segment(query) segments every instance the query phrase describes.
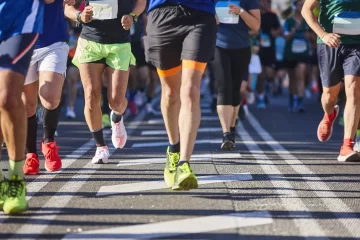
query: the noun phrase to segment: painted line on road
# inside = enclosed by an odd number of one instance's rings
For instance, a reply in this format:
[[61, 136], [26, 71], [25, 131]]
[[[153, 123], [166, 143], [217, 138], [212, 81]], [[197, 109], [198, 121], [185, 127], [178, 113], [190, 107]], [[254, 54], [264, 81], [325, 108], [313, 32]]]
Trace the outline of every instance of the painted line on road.
[[[327, 236], [320, 226], [314, 218], [311, 213], [311, 212], [304, 203], [299, 197], [295, 190], [293, 190], [293, 186], [287, 181], [285, 177], [281, 172], [274, 164], [265, 154], [255, 142], [243, 125], [240, 121], [237, 128], [237, 132], [252, 155], [256, 161], [262, 169], [264, 173], [268, 175], [273, 186], [277, 193], [281, 196], [291, 196], [289, 197], [283, 197], [279, 199], [283, 202], [282, 206], [289, 211], [303, 211], [302, 219], [298, 218], [293, 219], [294, 223], [298, 228], [302, 236], [320, 236], [325, 237]], [[277, 175], [278, 178], [283, 178], [285, 181], [272, 181], [271, 178], [272, 175]], [[249, 122], [253, 120], [249, 120]]]
[[[167, 134], [166, 130], [146, 130], [141, 132], [141, 135], [145, 136], [152, 135], [165, 135]], [[222, 128], [220, 127], [207, 127], [203, 128], [200, 128], [198, 129], [198, 133], [211, 132], [222, 132]]]
[[257, 211], [259, 212], [237, 213], [200, 217], [169, 221], [155, 223], [134, 225], [122, 227], [109, 228], [65, 235], [63, 239], [151, 239], [169, 237], [173, 237], [183, 235], [197, 234], [237, 228], [263, 225], [272, 223], [273, 221], [271, 215], [268, 211]]
[[313, 191], [322, 201], [329, 210], [331, 212], [336, 216], [341, 223], [348, 231], [353, 237], [360, 237], [360, 228], [358, 227], [360, 224], [360, 220], [357, 215], [352, 212], [354, 211], [336, 195], [322, 180], [322, 179], [307, 167], [280, 144], [262, 127], [257, 119], [249, 112], [248, 118], [251, 125], [265, 142], [274, 150], [276, 154], [282, 158], [293, 170], [305, 178], [311, 175], [313, 181], [306, 183]]
[[[169, 142], [148, 142], [146, 143], [136, 143], [132, 145], [132, 148], [140, 148], [153, 147], [157, 147], [168, 146]], [[213, 140], [208, 139], [205, 139], [201, 140], [196, 140], [196, 144], [221, 144], [222, 142], [222, 140], [220, 139], [211, 139]]]
[[[219, 121], [219, 120], [218, 116], [203, 116], [202, 118], [201, 116], [201, 121]], [[162, 118], [154, 118], [156, 119], [152, 119], [148, 121], [148, 124], [163, 124], [164, 122]]]
[[[19, 235], [25, 234], [40, 235], [48, 226], [52, 220], [56, 218], [57, 214], [56, 213], [50, 214], [46, 216], [42, 216], [41, 212], [42, 212], [46, 209], [53, 208], [55, 202], [57, 207], [60, 214], [61, 209], [65, 207], [75, 195], [78, 191], [96, 171], [98, 169], [101, 167], [101, 164], [94, 164], [89, 161], [83, 168], [89, 170], [81, 170], [76, 173], [68, 182], [64, 184], [62, 188], [43, 205], [41, 209], [36, 212], [15, 234], [21, 234]], [[127, 132], [129, 136], [141, 124], [141, 120], [145, 118], [146, 113], [144, 108], [135, 118], [135, 119], [128, 124], [129, 128]], [[110, 155], [116, 151], [112, 145], [109, 149]], [[153, 105], [161, 99], [158, 96], [153, 102]], [[44, 220], [48, 220], [48, 224], [44, 224]], [[66, 192], [70, 194], [63, 195], [63, 192]], [[83, 181], [76, 181], [80, 178]], [[36, 227], [33, 227], [35, 223]], [[34, 235], [33, 238], [37, 238]]]
[[[102, 186], [98, 191], [97, 196], [104, 196], [117, 194], [122, 193], [127, 193], [147, 191], [153, 190], [168, 189], [163, 179], [158, 181], [152, 181], [132, 183], [126, 184], [122, 184], [106, 186]], [[214, 175], [202, 176], [198, 177], [198, 184], [201, 185], [219, 183], [231, 182], [236, 181], [244, 181], [253, 179], [251, 173], [235, 173], [237, 174]]]
[[[191, 161], [201, 162], [202, 161], [212, 161], [212, 159], [238, 159], [242, 158], [240, 152], [234, 153], [236, 152], [232, 153], [222, 153], [216, 154], [218, 153], [206, 154], [195, 154], [191, 156]], [[120, 160], [117, 166], [126, 166], [143, 165], [161, 163], [165, 163], [166, 159], [166, 157], [155, 157], [151, 158], [146, 158], [128, 159], [124, 159]]]

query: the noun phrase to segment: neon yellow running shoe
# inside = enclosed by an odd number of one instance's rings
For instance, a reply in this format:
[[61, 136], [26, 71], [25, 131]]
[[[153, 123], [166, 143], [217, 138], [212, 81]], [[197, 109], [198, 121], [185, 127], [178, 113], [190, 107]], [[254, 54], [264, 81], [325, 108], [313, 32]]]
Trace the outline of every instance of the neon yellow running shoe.
[[198, 188], [198, 181], [187, 161], [180, 166], [177, 167], [174, 186], [171, 188], [174, 190], [187, 190], [194, 189]]
[[176, 170], [177, 168], [177, 164], [179, 161], [180, 157], [180, 153], [171, 153], [169, 148], [168, 146], [167, 152], [166, 167], [165, 165], [164, 172], [164, 180], [166, 184], [169, 188], [173, 187], [175, 179]]
[[110, 119], [109, 114], [103, 114], [102, 117], [102, 122], [103, 128], [111, 128], [111, 123]]
[[0, 208], [2, 209], [7, 196], [7, 187], [8, 185], [6, 181], [4, 180], [5, 181], [1, 181], [0, 184]]
[[13, 175], [8, 182], [7, 193], [7, 198], [6, 198], [4, 203], [3, 208], [4, 213], [9, 214], [18, 214], [23, 212], [27, 210], [26, 189], [26, 184], [24, 180], [19, 178], [17, 175]]

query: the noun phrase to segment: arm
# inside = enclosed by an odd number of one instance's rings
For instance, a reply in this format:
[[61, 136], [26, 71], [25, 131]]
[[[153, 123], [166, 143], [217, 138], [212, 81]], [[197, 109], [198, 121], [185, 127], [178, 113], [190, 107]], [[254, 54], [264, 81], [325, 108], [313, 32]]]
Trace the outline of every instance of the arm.
[[43, 1], [47, 4], [50, 4], [54, 2], [56, 0], [45, 0]]
[[148, 21], [147, 14], [145, 13], [143, 13], [142, 17], [144, 25], [143, 23], [144, 28], [143, 31], [144, 31], [144, 35], [146, 35], [146, 29]]
[[[64, 13], [66, 17], [74, 21], [77, 21], [77, 15], [80, 11], [77, 10], [74, 6], [70, 6], [66, 4], [64, 7]], [[84, 23], [88, 23], [92, 21], [93, 12], [91, 6], [87, 6], [84, 10], [81, 15], [81, 22]]]
[[273, 38], [275, 38], [282, 35], [283, 33], [283, 29], [280, 24], [279, 20], [277, 16], [274, 16], [275, 21], [274, 19], [275, 24], [274, 28], [271, 29], [271, 34]]
[[64, 13], [66, 17], [74, 21], [77, 21], [76, 16], [79, 11], [73, 6], [70, 6], [65, 4], [64, 9]]
[[240, 14], [240, 16], [244, 21], [249, 28], [255, 32], [259, 31], [260, 27], [260, 11], [259, 9], [255, 9], [253, 10], [249, 10], [249, 12], [244, 11], [244, 12]]
[[141, 12], [142, 14], [146, 7], [146, 0], [136, 0], [135, 2], [135, 6], [132, 12], [133, 13], [137, 16], [140, 16]]
[[294, 38], [295, 35], [297, 30], [297, 26], [294, 26], [291, 30], [288, 22], [288, 20], [287, 20], [284, 25], [284, 37], [286, 41], [289, 41]]
[[308, 25], [325, 44], [332, 48], [338, 48], [341, 42], [340, 39], [340, 35], [332, 33], [328, 33], [324, 31], [324, 30], [321, 26], [318, 21], [318, 18], [313, 14], [313, 10], [317, 7], [319, 3], [318, 0], [306, 0], [303, 6], [301, 13]]

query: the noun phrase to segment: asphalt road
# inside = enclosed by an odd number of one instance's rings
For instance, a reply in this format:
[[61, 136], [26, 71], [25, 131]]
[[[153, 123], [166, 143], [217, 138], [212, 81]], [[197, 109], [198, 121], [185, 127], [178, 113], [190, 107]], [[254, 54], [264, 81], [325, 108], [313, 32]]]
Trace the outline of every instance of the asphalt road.
[[[62, 120], [58, 130], [59, 134], [57, 141], [63, 161], [63, 170], [58, 173], [45, 173], [43, 166], [40, 176], [27, 177], [28, 185], [29, 211], [19, 216], [0, 215], [0, 238], [37, 239], [178, 239], [281, 239], [360, 239], [360, 183], [360, 163], [340, 163], [336, 161], [342, 139], [342, 128], [336, 125], [332, 139], [327, 143], [319, 143], [316, 137], [317, 125], [322, 116], [321, 107], [316, 100], [306, 100], [306, 113], [288, 113], [286, 96], [271, 100], [271, 104], [267, 110], [259, 110], [252, 106], [247, 120], [239, 124], [236, 149], [230, 152], [223, 152], [220, 148], [221, 134], [220, 125], [216, 115], [209, 110], [209, 98], [202, 99], [203, 120], [198, 135], [192, 166], [199, 178], [199, 188], [191, 191], [177, 192], [166, 189], [162, 180], [167, 140], [160, 114], [149, 115], [142, 111], [136, 116], [126, 118], [126, 124], [129, 138], [125, 148], [120, 150], [111, 149], [111, 163], [104, 165], [92, 165], [91, 159], [95, 151], [94, 143], [82, 116], [82, 100], [78, 100], [78, 119], [74, 121]], [[106, 131], [106, 140], [111, 147], [110, 131]], [[158, 97], [153, 105], [159, 110]], [[3, 167], [7, 169], [7, 163], [3, 160]]]

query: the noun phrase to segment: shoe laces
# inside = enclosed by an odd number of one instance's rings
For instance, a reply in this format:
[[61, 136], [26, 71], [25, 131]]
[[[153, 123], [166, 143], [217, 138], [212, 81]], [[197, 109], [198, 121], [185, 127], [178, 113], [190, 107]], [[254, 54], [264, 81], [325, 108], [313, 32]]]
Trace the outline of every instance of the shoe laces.
[[47, 160], [48, 159], [50, 160], [57, 159], [58, 155], [58, 151], [60, 148], [61, 147], [55, 145], [55, 144], [53, 145], [47, 146], [47, 150], [45, 154], [44, 154]]
[[121, 121], [117, 123], [114, 125], [115, 130], [114, 128], [114, 130], [117, 136], [121, 135], [120, 136], [124, 135], [125, 129], [125, 128]]
[[169, 152], [168, 155], [169, 153], [168, 157], [169, 155], [170, 165], [171, 169], [176, 169], [177, 165], [179, 161], [180, 155], [179, 153], [173, 153]]
[[[9, 197], [13, 197], [14, 198], [18, 196], [22, 193], [24, 186], [22, 182], [23, 181], [17, 180], [16, 180], [12, 180], [8, 181], [8, 191], [7, 189], [8, 195]], [[17, 179], [17, 177], [15, 178]]]
[[35, 157], [31, 157], [31, 158], [26, 159], [26, 164], [27, 166], [31, 166], [34, 164], [32, 163], [36, 163], [37, 165], [38, 161]]

